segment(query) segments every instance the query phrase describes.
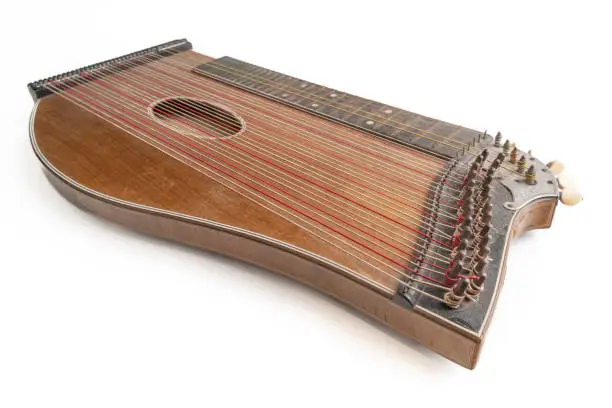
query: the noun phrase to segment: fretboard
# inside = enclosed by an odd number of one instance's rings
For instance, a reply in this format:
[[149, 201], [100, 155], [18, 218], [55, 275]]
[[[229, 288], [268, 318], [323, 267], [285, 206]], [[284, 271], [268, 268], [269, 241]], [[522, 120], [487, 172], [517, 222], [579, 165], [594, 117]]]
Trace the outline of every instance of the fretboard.
[[394, 141], [398, 143], [411, 146], [420, 150], [448, 157], [462, 156], [462, 150], [477, 141], [480, 132], [451, 124], [322, 86], [228, 57], [224, 57], [194, 68], [195, 72], [220, 81], [280, 102], [284, 104]]

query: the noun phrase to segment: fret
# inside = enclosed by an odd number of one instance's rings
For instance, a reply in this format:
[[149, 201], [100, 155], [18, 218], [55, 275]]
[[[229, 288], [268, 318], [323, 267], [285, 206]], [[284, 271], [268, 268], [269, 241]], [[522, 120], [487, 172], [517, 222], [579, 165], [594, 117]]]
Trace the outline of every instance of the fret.
[[194, 72], [280, 102], [284, 104], [346, 125], [370, 133], [425, 151], [449, 157], [461, 155], [463, 148], [477, 140], [479, 132], [420, 115], [387, 105], [362, 98], [237, 60], [230, 57], [224, 57], [196, 67]]

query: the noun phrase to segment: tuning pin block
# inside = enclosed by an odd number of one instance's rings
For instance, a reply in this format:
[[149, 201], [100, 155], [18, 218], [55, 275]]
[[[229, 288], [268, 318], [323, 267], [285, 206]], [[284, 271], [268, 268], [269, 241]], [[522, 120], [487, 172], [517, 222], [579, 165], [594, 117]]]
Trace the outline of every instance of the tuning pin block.
[[469, 285], [469, 279], [463, 278], [454, 285], [450, 291], [445, 294], [444, 298], [447, 305], [451, 308], [455, 309], [459, 307], [465, 298], [467, 289]]
[[494, 147], [501, 147], [502, 135], [500, 132], [498, 132], [495, 137], [494, 142]]

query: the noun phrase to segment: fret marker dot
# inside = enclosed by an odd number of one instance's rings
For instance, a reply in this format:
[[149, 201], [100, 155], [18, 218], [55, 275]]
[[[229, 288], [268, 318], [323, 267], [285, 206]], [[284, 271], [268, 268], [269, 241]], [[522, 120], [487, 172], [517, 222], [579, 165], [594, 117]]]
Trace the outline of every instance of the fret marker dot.
[[367, 120], [369, 121], [366, 121], [366, 124], [371, 126], [372, 125], [375, 123], [371, 120]]
[[387, 114], [391, 114], [392, 112], [392, 110], [391, 109], [387, 109], [383, 112]]
[[316, 107], [320, 106], [316, 103], [313, 103], [311, 106], [316, 108]]
[[337, 94], [333, 93], [329, 95], [331, 96], [330, 97], [334, 98], [337, 97]]

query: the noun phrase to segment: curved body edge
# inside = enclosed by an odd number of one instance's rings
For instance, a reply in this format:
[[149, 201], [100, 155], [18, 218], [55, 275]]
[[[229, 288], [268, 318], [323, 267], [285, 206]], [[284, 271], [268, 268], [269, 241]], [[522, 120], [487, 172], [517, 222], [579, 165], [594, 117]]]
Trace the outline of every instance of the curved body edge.
[[491, 300], [483, 314], [484, 322], [478, 330], [470, 330], [419, 304], [410, 307], [399, 301], [394, 283], [362, 273], [347, 257], [310, 232], [236, 194], [225, 186], [110, 124], [101, 118], [54, 95], [38, 100], [33, 110], [30, 126], [31, 143], [52, 185], [70, 202], [97, 215], [140, 232], [226, 255], [284, 275], [325, 293], [389, 327], [405, 337], [415, 340], [447, 358], [467, 368], [474, 368], [504, 279], [507, 251], [511, 239], [527, 230], [550, 227], [557, 200], [551, 196], [538, 197], [516, 209], [507, 211], [507, 225], [500, 229], [497, 279], [492, 284]]

